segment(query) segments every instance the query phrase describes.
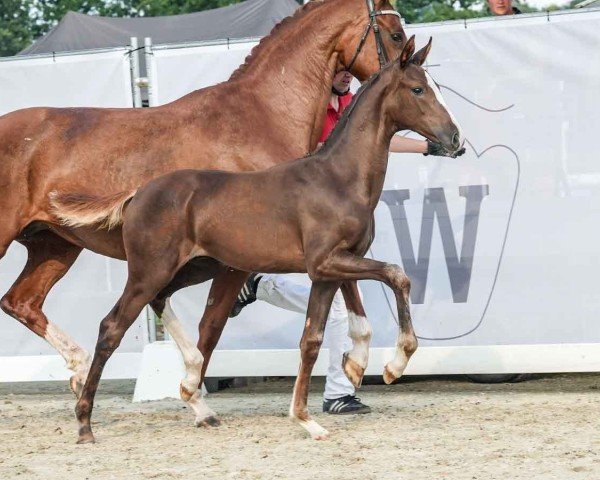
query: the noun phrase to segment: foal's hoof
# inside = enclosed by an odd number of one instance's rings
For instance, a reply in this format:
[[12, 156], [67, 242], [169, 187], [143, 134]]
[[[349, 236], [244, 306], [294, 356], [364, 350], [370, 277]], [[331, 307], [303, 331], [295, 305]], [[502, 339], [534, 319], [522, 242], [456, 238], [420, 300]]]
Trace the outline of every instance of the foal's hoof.
[[359, 365], [356, 361], [349, 357], [348, 352], [343, 355], [342, 367], [347, 377], [354, 386], [356, 388], [360, 388], [364, 375], [365, 369]]
[[398, 377], [399, 379], [399, 375], [395, 375], [390, 369], [388, 364], [384, 367], [383, 378], [385, 383], [389, 385], [390, 384], [394, 382]]
[[300, 426], [306, 430], [314, 440], [327, 440], [329, 437], [329, 432], [312, 419], [302, 421], [298, 421], [296, 418], [292, 418], [298, 422]]
[[69, 383], [71, 391], [75, 394], [76, 398], [79, 399], [83, 390], [84, 385], [84, 381], [77, 375], [72, 375], [70, 379]]
[[324, 430], [320, 433], [313, 435], [313, 439], [318, 441], [325, 440], [329, 439], [330, 434], [329, 433], [326, 429], [322, 429]]
[[86, 432], [88, 433], [81, 434], [80, 433], [79, 438], [76, 443], [79, 444], [91, 444], [95, 443], [95, 439], [93, 434], [90, 432]]
[[195, 422], [195, 426], [198, 427], [218, 427], [221, 425], [221, 421], [215, 416], [211, 416], [201, 419], [196, 418]]

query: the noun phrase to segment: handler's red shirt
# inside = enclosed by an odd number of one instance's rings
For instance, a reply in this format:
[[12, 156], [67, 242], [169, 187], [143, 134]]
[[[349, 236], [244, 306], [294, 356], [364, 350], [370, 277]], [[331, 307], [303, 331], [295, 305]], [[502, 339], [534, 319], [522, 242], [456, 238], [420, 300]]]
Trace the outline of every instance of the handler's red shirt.
[[347, 95], [339, 97], [339, 109], [336, 111], [334, 107], [329, 103], [327, 108], [327, 112], [323, 129], [322, 134], [319, 141], [321, 143], [325, 141], [328, 137], [341, 117], [346, 107], [350, 104], [352, 100], [353, 95], [350, 91]]

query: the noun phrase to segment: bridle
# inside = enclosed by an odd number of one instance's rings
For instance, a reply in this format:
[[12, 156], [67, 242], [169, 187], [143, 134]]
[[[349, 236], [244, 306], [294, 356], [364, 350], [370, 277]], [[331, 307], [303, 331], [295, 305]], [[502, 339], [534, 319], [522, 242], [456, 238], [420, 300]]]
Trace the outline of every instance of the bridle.
[[374, 0], [366, 0], [369, 16], [369, 22], [367, 25], [359, 43], [356, 51], [350, 62], [346, 67], [345, 70], [350, 71], [362, 49], [369, 33], [371, 29], [373, 29], [379, 62], [381, 68], [390, 61], [381, 36], [381, 32], [377, 20], [377, 16], [390, 15], [396, 15], [401, 22], [401, 14], [393, 10], [375, 10]]

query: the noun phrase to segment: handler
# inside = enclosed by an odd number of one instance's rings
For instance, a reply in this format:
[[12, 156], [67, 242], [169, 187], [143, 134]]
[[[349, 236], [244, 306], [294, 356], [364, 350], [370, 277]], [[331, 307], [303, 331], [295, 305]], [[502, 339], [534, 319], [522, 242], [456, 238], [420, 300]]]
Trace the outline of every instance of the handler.
[[[338, 290], [333, 300], [326, 327], [325, 336], [329, 345], [329, 361], [324, 394], [323, 411], [332, 414], [352, 414], [371, 413], [371, 408], [363, 403], [355, 395], [355, 388], [347, 378], [342, 368], [343, 353], [352, 348], [352, 342], [348, 335], [348, 314], [341, 291]], [[243, 308], [258, 299], [279, 307], [299, 313], [306, 314], [310, 291], [310, 287], [295, 282], [286, 275], [253, 273], [242, 288], [229, 317], [236, 317]], [[331, 96], [318, 149], [328, 137], [341, 117], [345, 109], [351, 102], [353, 95], [350, 91], [350, 85], [353, 78], [349, 72], [341, 71], [334, 76]], [[417, 140], [395, 135], [390, 144], [390, 153], [420, 153], [424, 155], [451, 156], [441, 145], [425, 140]], [[464, 148], [455, 155], [456, 156], [464, 154]]]

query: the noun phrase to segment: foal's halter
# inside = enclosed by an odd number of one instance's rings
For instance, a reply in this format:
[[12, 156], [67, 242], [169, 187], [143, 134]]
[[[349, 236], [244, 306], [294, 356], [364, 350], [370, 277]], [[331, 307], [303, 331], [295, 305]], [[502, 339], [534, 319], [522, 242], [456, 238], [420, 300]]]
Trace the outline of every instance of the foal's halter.
[[379, 62], [381, 69], [389, 60], [385, 46], [381, 37], [381, 32], [377, 20], [377, 16], [390, 15], [396, 15], [401, 22], [401, 14], [393, 10], [375, 10], [374, 0], [366, 0], [369, 16], [369, 22], [362, 36], [355, 53], [352, 59], [346, 68], [346, 70], [350, 71], [362, 49], [369, 33], [371, 29], [373, 29]]

